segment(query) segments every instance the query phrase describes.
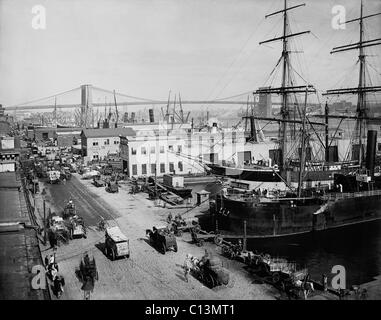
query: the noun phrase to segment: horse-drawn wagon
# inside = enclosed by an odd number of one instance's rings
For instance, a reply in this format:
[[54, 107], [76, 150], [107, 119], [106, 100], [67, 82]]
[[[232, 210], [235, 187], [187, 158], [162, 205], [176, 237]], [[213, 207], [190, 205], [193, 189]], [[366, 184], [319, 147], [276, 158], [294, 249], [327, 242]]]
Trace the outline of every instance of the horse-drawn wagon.
[[205, 256], [200, 260], [194, 257], [191, 257], [191, 264], [192, 266], [190, 271], [193, 276], [201, 282], [205, 284], [207, 287], [212, 288], [223, 285], [228, 285], [230, 280], [230, 274], [227, 269], [224, 268], [220, 259], [214, 256], [211, 257]]
[[167, 251], [172, 250], [176, 252], [178, 248], [177, 245], [176, 237], [169, 231], [167, 227], [163, 226], [164, 227], [153, 227], [153, 229], [152, 230], [148, 229], [146, 230], [146, 234], [149, 238], [151, 244], [164, 255]]

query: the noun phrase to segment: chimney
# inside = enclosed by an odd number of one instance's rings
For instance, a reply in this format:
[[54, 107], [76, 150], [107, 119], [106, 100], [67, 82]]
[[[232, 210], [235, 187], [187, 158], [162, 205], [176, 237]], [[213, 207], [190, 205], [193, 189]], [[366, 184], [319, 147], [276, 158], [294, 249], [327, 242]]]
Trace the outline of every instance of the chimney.
[[373, 180], [374, 175], [375, 159], [376, 154], [377, 136], [377, 131], [373, 130], [368, 130], [367, 141], [366, 162], [366, 169], [370, 171], [370, 175]]
[[150, 123], [154, 123], [154, 110], [153, 109], [149, 109], [149, 115]]

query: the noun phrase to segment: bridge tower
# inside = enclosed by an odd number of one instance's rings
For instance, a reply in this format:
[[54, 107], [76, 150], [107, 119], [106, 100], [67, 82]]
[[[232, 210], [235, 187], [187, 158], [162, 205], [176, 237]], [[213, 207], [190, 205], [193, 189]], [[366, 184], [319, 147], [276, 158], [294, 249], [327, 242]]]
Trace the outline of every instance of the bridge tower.
[[81, 127], [85, 128], [89, 126], [91, 121], [91, 113], [93, 109], [92, 100], [92, 86], [91, 84], [87, 84], [85, 85], [81, 85]]

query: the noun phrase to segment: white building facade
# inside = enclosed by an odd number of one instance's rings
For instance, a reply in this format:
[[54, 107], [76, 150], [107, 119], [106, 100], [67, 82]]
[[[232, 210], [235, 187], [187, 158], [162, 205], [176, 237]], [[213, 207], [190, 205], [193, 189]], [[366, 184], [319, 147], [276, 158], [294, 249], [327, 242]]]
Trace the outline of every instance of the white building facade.
[[129, 137], [135, 135], [135, 131], [130, 128], [108, 128], [106, 129], [86, 129], [82, 130], [81, 137], [81, 142], [82, 154], [85, 162], [103, 160], [107, 155], [111, 154], [115, 154], [120, 152], [120, 136]]

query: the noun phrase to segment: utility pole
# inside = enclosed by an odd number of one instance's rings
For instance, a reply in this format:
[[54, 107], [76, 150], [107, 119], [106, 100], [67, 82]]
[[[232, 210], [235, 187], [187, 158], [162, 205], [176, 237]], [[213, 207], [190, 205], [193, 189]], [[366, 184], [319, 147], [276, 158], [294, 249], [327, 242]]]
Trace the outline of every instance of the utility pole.
[[244, 230], [243, 245], [243, 252], [246, 252], [247, 250], [247, 222], [245, 219], [243, 225]]
[[329, 113], [328, 104], [326, 100], [325, 109], [325, 160], [328, 164], [329, 160], [329, 124], [328, 113]]
[[43, 201], [43, 222], [44, 238], [44, 245], [46, 245], [46, 235], [47, 237], [46, 230], [47, 225], [46, 218], [46, 207], [45, 198]]
[[157, 200], [157, 160], [155, 163], [155, 200]]

